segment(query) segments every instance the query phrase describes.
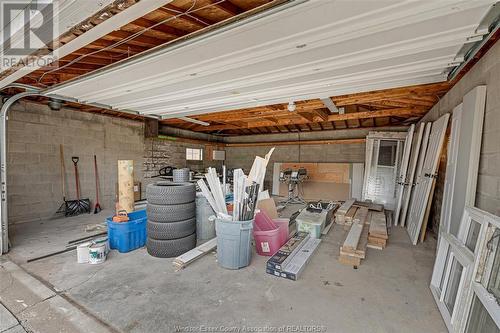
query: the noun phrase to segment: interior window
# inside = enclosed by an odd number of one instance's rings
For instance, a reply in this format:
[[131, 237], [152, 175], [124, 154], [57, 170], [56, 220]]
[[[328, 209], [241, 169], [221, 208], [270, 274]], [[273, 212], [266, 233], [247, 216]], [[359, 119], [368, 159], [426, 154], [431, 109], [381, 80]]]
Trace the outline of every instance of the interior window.
[[394, 167], [396, 163], [397, 141], [381, 140], [380, 141], [378, 163], [379, 166], [385, 166]]
[[474, 295], [473, 301], [466, 330], [467, 333], [475, 333], [479, 332], [484, 333], [500, 333], [500, 329], [496, 325], [491, 317], [476, 295]]
[[203, 151], [202, 149], [192, 148], [186, 148], [186, 160], [194, 160], [199, 161], [203, 160]]
[[481, 227], [481, 224], [473, 220], [471, 220], [471, 224], [468, 232], [465, 244], [467, 248], [468, 248], [473, 252], [475, 252], [475, 249], [480, 231]]
[[463, 267], [454, 257], [453, 259], [451, 269], [445, 293], [444, 302], [449, 311], [450, 315], [454, 312], [453, 311], [457, 295], [461, 277], [463, 269]]
[[494, 255], [493, 263], [490, 278], [488, 284], [487, 290], [496, 298], [497, 302], [500, 302], [500, 276], [499, 272], [500, 266], [500, 254], [499, 247], [500, 229], [496, 229], [491, 239], [488, 243], [489, 248], [490, 247], [492, 255]]

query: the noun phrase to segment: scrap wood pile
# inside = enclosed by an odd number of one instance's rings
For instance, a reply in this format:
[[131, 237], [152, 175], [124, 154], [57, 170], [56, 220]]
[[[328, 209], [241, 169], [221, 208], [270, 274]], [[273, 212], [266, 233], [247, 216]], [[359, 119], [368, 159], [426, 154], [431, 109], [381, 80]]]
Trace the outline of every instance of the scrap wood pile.
[[368, 202], [362, 202], [352, 199], [346, 201], [337, 211], [335, 215], [336, 223], [343, 225], [349, 230], [343, 244], [340, 248], [339, 262], [357, 267], [361, 264], [361, 259], [365, 259], [367, 247], [381, 250], [386, 247], [388, 237], [386, 221], [386, 217], [383, 205], [375, 204]]

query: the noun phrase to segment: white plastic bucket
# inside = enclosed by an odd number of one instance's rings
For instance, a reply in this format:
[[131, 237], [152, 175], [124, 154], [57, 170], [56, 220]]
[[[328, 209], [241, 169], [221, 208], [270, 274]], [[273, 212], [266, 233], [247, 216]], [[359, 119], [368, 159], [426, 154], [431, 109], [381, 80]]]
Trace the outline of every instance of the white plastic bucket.
[[92, 243], [90, 242], [86, 242], [77, 246], [77, 263], [88, 263], [89, 261], [89, 248]]
[[105, 243], [99, 243], [95, 244], [92, 244], [89, 248], [89, 263], [92, 264], [98, 264], [103, 263], [106, 259], [106, 247]]

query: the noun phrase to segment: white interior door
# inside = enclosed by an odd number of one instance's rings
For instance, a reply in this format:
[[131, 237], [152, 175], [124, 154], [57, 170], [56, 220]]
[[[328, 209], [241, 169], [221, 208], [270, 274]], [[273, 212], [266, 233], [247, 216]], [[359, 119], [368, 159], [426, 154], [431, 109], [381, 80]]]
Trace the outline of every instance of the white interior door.
[[405, 185], [407, 176], [413, 137], [415, 128], [415, 124], [412, 124], [407, 134], [406, 139], [404, 143], [403, 155], [398, 175], [396, 181], [396, 188], [397, 192], [396, 199], [396, 207], [394, 213], [394, 225], [398, 225], [399, 219], [399, 215], [401, 211], [402, 202]]
[[433, 181], [436, 175], [440, 154], [442, 147], [448, 122], [450, 115], [446, 114], [432, 124], [431, 134], [430, 132], [429, 142], [422, 169], [419, 183], [416, 184], [410, 210], [407, 229], [413, 244], [416, 245], [417, 243], [425, 213], [431, 190]]
[[440, 220], [440, 227], [447, 232], [449, 231], [449, 227], [451, 216], [451, 208], [453, 197], [456, 174], [457, 161], [459, 148], [459, 140], [461, 129], [463, 109], [461, 104], [453, 109], [451, 120], [451, 131], [447, 150], [447, 160], [445, 180]]
[[[421, 123], [413, 140], [411, 156], [411, 159], [403, 193], [402, 206], [400, 216], [400, 225], [403, 226], [405, 225], [411, 194], [415, 186], [416, 175], [420, 172], [422, 167], [431, 127], [431, 123]], [[416, 164], [420, 161], [422, 162], [418, 165]]]
[[455, 108], [452, 115], [452, 125], [449, 145], [443, 203], [441, 212], [440, 229], [446, 232], [454, 235], [458, 235], [458, 228], [464, 206], [474, 206], [478, 171], [482, 132], [484, 116], [486, 96], [486, 86], [478, 86], [465, 95], [463, 99], [463, 103]]
[[367, 138], [367, 151], [366, 164], [365, 179], [363, 195], [363, 200], [369, 199], [376, 203], [384, 205], [387, 210], [395, 210], [396, 194], [396, 180], [400, 167], [402, 153], [403, 139], [395, 139], [388, 135], [388, 139], [382, 138]]

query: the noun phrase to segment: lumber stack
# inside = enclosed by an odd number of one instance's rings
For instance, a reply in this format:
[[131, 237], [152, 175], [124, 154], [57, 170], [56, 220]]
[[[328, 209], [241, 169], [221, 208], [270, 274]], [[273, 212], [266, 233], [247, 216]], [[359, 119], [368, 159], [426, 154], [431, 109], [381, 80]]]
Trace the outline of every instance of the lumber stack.
[[339, 263], [340, 262], [347, 265], [351, 265], [356, 267], [360, 265], [361, 259], [365, 258], [368, 241], [369, 227], [368, 221], [369, 213], [368, 208], [362, 207], [357, 209], [352, 221], [352, 224], [344, 242], [340, 249]]
[[387, 225], [386, 216], [384, 212], [371, 212], [371, 218], [369, 226], [368, 239], [368, 246], [372, 248], [379, 249], [381, 250], [386, 247], [388, 238]]
[[344, 225], [346, 221], [345, 222], [345, 217], [348, 212], [355, 201], [354, 199], [350, 199], [350, 200], [345, 201], [337, 210], [335, 213], [335, 220], [337, 224], [339, 224]]
[[369, 201], [358, 201], [354, 199], [349, 200], [345, 201], [342, 205], [337, 211], [335, 215], [335, 219], [337, 224], [345, 225], [348, 226], [352, 225], [355, 216], [357, 212], [360, 208], [366, 208], [370, 211], [383, 212], [385, 207], [381, 204], [373, 203]]

